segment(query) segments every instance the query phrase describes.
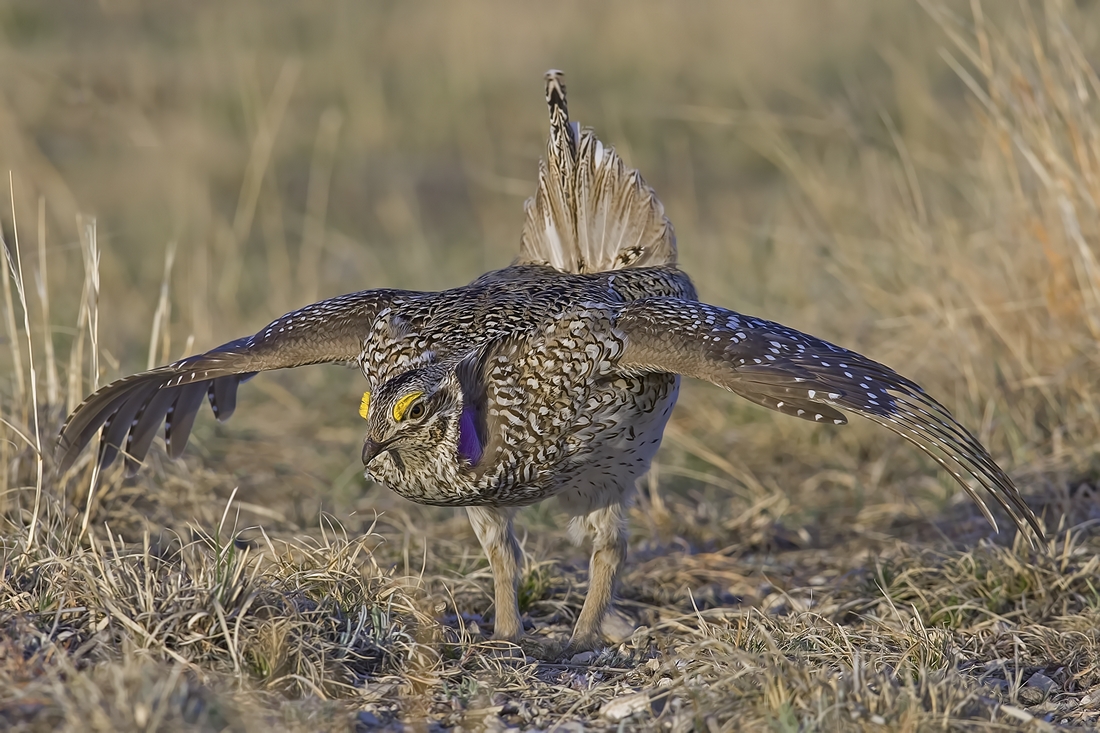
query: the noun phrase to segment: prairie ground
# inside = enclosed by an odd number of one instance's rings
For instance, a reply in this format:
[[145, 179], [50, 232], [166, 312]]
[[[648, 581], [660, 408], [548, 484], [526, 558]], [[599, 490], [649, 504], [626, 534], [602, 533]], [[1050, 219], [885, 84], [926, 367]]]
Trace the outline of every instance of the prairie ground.
[[[0, 216], [7, 253], [0, 296], [0, 728], [31, 731], [272, 730], [1044, 730], [1100, 727], [1100, 78], [1100, 9], [1095, 2], [746, 2], [466, 3], [27, 1], [0, 1], [0, 170], [11, 171]], [[950, 478], [902, 440], [865, 421], [830, 430], [773, 414], [706, 385], [688, 384], [631, 516], [633, 543], [607, 648], [578, 658], [517, 660], [493, 652], [491, 578], [463, 512], [409, 504], [361, 477], [360, 376], [333, 366], [264, 374], [242, 387], [238, 413], [224, 425], [203, 414], [183, 460], [172, 462], [158, 446], [136, 478], [111, 470], [93, 481], [92, 450], [64, 482], [53, 473], [52, 443], [66, 414], [98, 384], [253, 332], [284, 311], [321, 297], [375, 286], [441, 289], [511, 261], [545, 137], [542, 72], [565, 69], [573, 117], [591, 125], [654, 185], [677, 229], [682, 263], [707, 301], [782, 322], [863, 352], [921, 382], [983, 440], [1045, 522], [1050, 541], [1033, 547], [1001, 515], [998, 535]], [[587, 555], [567, 540], [553, 502], [523, 510], [521, 610], [534, 639], [562, 640], [585, 594]]]

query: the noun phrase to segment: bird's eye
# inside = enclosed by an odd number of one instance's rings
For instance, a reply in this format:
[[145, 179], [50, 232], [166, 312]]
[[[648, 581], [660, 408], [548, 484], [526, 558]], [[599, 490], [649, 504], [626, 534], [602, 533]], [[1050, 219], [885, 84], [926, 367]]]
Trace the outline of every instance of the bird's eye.
[[418, 419], [424, 416], [425, 410], [423, 403], [419, 402], [411, 406], [409, 410], [408, 415], [411, 419]]

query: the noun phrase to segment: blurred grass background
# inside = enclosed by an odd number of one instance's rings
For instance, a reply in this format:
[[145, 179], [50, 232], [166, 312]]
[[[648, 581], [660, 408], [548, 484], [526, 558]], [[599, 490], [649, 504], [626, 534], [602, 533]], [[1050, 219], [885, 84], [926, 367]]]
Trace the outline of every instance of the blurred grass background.
[[[103, 380], [227, 341], [317, 297], [380, 286], [434, 289], [461, 284], [512, 259], [525, 197], [531, 194], [546, 127], [539, 80], [549, 66], [566, 69], [574, 117], [593, 127], [656, 187], [679, 234], [683, 264], [708, 301], [781, 321], [867, 353], [918, 379], [956, 411], [1010, 467], [1088, 471], [1099, 416], [1092, 392], [1100, 327], [1100, 276], [1096, 265], [1095, 78], [1081, 61], [1096, 32], [1092, 4], [922, 6], [909, 2], [655, 3], [562, 3], [551, 9], [511, 3], [149, 3], [107, 0], [97, 3], [7, 2], [0, 11], [0, 166], [10, 171], [27, 269], [37, 271], [35, 240], [42, 237], [48, 271], [52, 344], [64, 356], [72, 344], [83, 271], [76, 215], [95, 217], [101, 256], [100, 334]], [[356, 375], [323, 368], [258, 379], [244, 390], [244, 409], [224, 428], [203, 420], [192, 450], [237, 474], [249, 499], [298, 501], [304, 524], [321, 504], [346, 512], [359, 492]], [[827, 432], [769, 415], [700, 385], [689, 385], [662, 461], [714, 473], [714, 461], [678, 455], [700, 441], [754, 480], [827, 488], [842, 474], [841, 503], [850, 503], [855, 484], [889, 502], [908, 494], [942, 499], [956, 492], [901, 442], [867, 425]], [[168, 308], [155, 348], [149, 342], [169, 251]], [[9, 211], [1, 216], [9, 243], [15, 234]]]
[[[251, 332], [288, 310], [321, 297], [372, 287], [443, 289], [509, 263], [518, 246], [523, 200], [532, 193], [546, 132], [542, 72], [565, 69], [572, 117], [595, 128], [657, 190], [678, 233], [682, 263], [708, 302], [779, 321], [860, 351], [916, 379], [980, 436], [1053, 524], [1098, 519], [1095, 502], [1074, 500], [1095, 486], [1100, 425], [1100, 130], [1095, 60], [1100, 49], [1100, 11], [1094, 1], [1017, 3], [787, 0], [771, 3], [620, 1], [544, 5], [502, 2], [50, 2], [0, 1], [0, 170], [11, 171], [11, 206], [0, 207], [4, 238], [24, 266], [45, 443], [94, 381], [71, 349], [91, 353], [87, 326], [77, 327], [91, 218], [99, 251], [99, 384]], [[831, 431], [769, 413], [708, 386], [688, 383], [635, 518], [640, 556], [650, 547], [839, 548], [851, 538], [877, 542], [888, 534], [971, 542], [990, 533], [950, 480], [899, 438], [863, 421]], [[137, 540], [143, 530], [216, 525], [234, 488], [245, 519], [274, 531], [316, 532], [322, 510], [358, 534], [382, 511], [407, 571], [431, 531], [461, 540], [439, 567], [469, 571], [477, 548], [455, 511], [416, 507], [361, 479], [360, 377], [353, 371], [319, 367], [261, 376], [244, 387], [234, 420], [219, 426], [204, 412], [182, 464], [169, 465], [158, 451], [136, 482], [111, 475], [90, 509], [92, 521]], [[29, 362], [17, 296], [0, 348], [0, 416], [30, 433]], [[14, 434], [0, 444], [5, 466], [0, 504], [17, 525], [29, 515], [35, 466]], [[532, 555], [581, 557], [552, 532], [527, 541]], [[526, 509], [524, 524], [550, 530], [559, 524], [553, 505]], [[84, 511], [86, 480], [68, 488], [69, 516]], [[33, 284], [44, 273], [48, 319]]]

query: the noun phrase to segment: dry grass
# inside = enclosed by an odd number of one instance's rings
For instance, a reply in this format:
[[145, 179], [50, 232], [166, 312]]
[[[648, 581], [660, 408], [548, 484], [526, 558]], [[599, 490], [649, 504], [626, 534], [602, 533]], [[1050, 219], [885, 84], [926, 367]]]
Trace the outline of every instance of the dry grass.
[[[376, 728], [765, 730], [1041, 730], [1100, 727], [1100, 544], [1096, 447], [1100, 441], [1100, 81], [1089, 62], [1100, 50], [1098, 11], [1092, 3], [743, 3], [565, 3], [537, 13], [512, 3], [150, 3], [48, 3], [0, 2], [0, 168], [11, 171], [11, 208], [5, 207], [0, 370], [0, 727], [16, 730], [368, 730]], [[553, 65], [569, 71], [571, 107], [654, 183], [678, 229], [684, 263], [707, 300], [779, 320], [861, 350], [918, 379], [979, 433], [1045, 519], [1053, 539], [1042, 549], [991, 531], [948, 479], [895, 437], [865, 423], [832, 432], [770, 414], [700, 385], [689, 385], [633, 514], [634, 545], [621, 592], [624, 637], [595, 657], [557, 662], [510, 659], [491, 643], [491, 576], [461, 512], [413, 506], [360, 479], [357, 375], [319, 367], [250, 381], [233, 422], [200, 421], [184, 462], [155, 451], [139, 477], [93, 476], [89, 457], [64, 485], [51, 474], [50, 446], [65, 415], [96, 383], [242, 335], [312, 297], [383, 285], [434, 288], [464, 282], [512, 257], [544, 134], [539, 74]], [[534, 638], [564, 638], [583, 600], [586, 558], [566, 541], [555, 506], [527, 509], [522, 609]]]

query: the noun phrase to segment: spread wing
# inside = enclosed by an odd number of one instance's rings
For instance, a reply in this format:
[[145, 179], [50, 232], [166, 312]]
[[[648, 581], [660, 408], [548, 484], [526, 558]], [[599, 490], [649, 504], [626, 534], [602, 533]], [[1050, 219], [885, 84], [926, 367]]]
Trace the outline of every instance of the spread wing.
[[655, 296], [624, 305], [616, 324], [627, 342], [618, 367], [628, 371], [666, 371], [709, 381], [766, 407], [807, 420], [840, 424], [847, 422], [840, 409], [862, 415], [894, 431], [931, 456], [953, 476], [971, 496], [995, 529], [997, 525], [982, 497], [974, 491], [968, 476], [985, 488], [1023, 531], [1026, 522], [1041, 539], [1043, 528], [1010, 479], [971, 433], [917, 384], [887, 367], [859, 354], [782, 325], [705, 304]]
[[62, 474], [101, 428], [100, 467], [110, 465], [121, 450], [126, 453], [129, 470], [136, 471], [163, 422], [168, 453], [174, 458], [182, 454], [204, 396], [208, 399], [216, 417], [224, 422], [235, 410], [238, 385], [261, 371], [321, 363], [357, 362], [362, 356], [364, 342], [378, 316], [401, 301], [402, 291], [373, 289], [321, 301], [282, 316], [252, 336], [232, 341], [201, 354], [115, 381], [89, 396], [68, 418], [60, 434], [57, 453], [59, 470]]

